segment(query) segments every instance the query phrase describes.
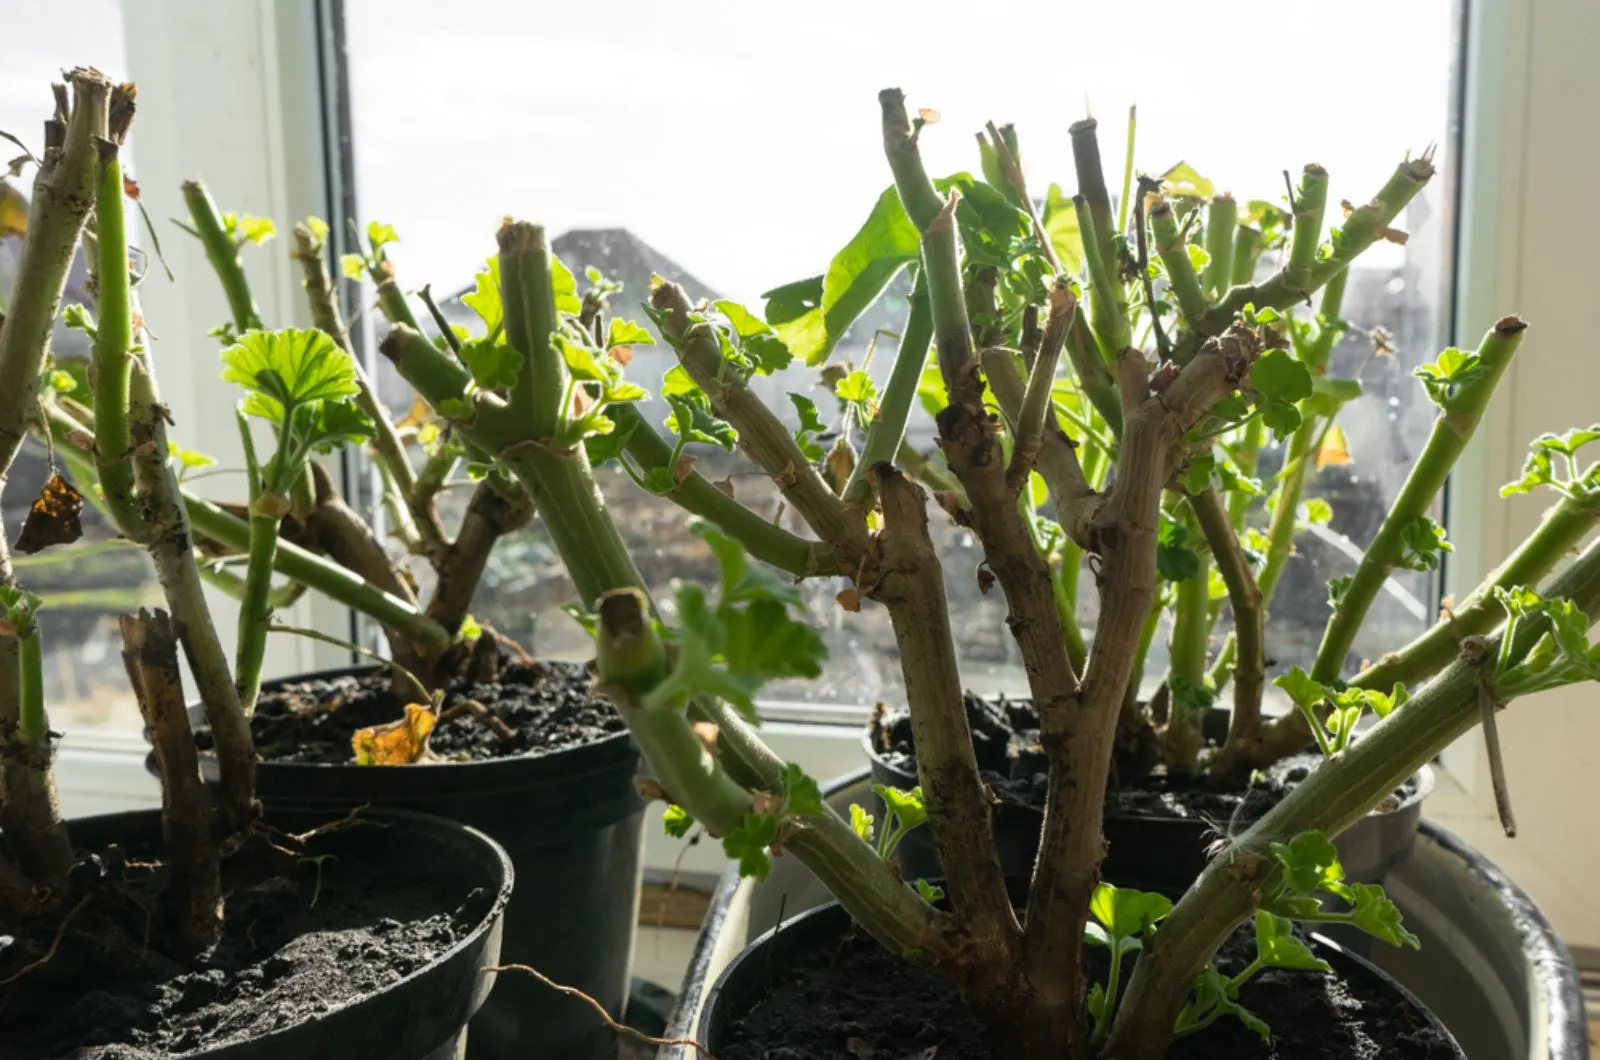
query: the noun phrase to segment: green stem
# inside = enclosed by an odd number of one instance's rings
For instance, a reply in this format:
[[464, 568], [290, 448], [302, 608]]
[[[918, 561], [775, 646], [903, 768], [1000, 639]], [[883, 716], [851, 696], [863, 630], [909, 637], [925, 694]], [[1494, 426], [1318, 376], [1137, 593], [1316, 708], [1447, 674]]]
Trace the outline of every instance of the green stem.
[[[401, 633], [425, 655], [438, 656], [449, 648], [452, 638], [447, 630], [405, 602], [375, 587], [346, 569], [320, 556], [280, 539], [274, 557], [274, 568], [283, 576], [305, 583], [315, 590], [368, 616], [387, 628]], [[183, 491], [183, 501], [194, 529], [200, 535], [241, 552], [250, 549], [250, 525], [202, 498]]]
[[42, 670], [43, 666], [41, 639], [37, 626], [30, 621], [26, 629], [18, 631], [20, 674], [20, 710], [16, 737], [24, 744], [31, 747], [39, 747], [48, 740], [49, 728], [45, 705]]
[[[382, 406], [359, 358], [352, 355], [358, 388], [356, 403], [375, 425], [373, 445], [383, 476], [388, 507], [402, 541], [420, 541], [426, 551], [444, 548], [444, 535], [436, 513], [428, 506], [421, 513], [414, 512], [411, 503], [417, 484], [416, 472], [386, 408]], [[324, 257], [324, 245], [303, 222], [294, 227], [295, 250], [290, 254], [300, 266], [313, 322], [349, 353], [348, 334], [336, 300]], [[302, 478], [309, 487], [310, 475]]]
[[376, 288], [379, 308], [386, 319], [394, 324], [403, 324], [423, 333], [423, 329], [407, 297], [395, 279], [392, 263], [386, 258], [376, 257], [369, 261], [369, 275]]
[[226, 230], [221, 214], [206, 188], [200, 181], [186, 181], [182, 186], [182, 193], [189, 211], [192, 225], [222, 286], [229, 305], [234, 327], [238, 332], [263, 329], [264, 325], [243, 269], [238, 246]]
[[943, 207], [943, 201], [927, 175], [917, 145], [919, 129], [910, 122], [905, 106], [903, 93], [898, 89], [884, 89], [879, 94], [883, 125], [883, 139], [887, 157], [901, 201], [908, 215], [919, 231], [926, 230]]
[[1129, 707], [1137, 702], [1149, 652], [1159, 629], [1160, 619], [1164, 611], [1161, 595], [1158, 591], [1140, 630], [1130, 677], [1124, 699], [1124, 706]]
[[1131, 192], [1134, 169], [1135, 148], [1137, 124], [1136, 105], [1130, 105], [1128, 120], [1124, 171], [1118, 207], [1117, 231], [1125, 232], [1127, 228], [1127, 217], [1131, 201]]
[[[225, 593], [236, 601], [244, 599], [246, 580], [219, 563], [213, 562], [200, 565], [200, 576], [204, 581]], [[303, 596], [307, 588], [303, 583], [287, 581], [268, 594], [268, 607], [273, 611], [280, 611], [289, 608]]]
[[65, 284], [84, 225], [95, 198], [98, 158], [97, 141], [106, 138], [112, 84], [99, 75], [82, 69], [69, 74], [74, 99], [64, 128], [59, 117], [46, 124], [47, 147], [34, 184], [27, 225], [0, 333], [0, 375], [7, 383], [0, 387], [0, 475], [7, 474], [29, 428], [38, 389], [37, 381], [54, 329]]
[[[1243, 476], [1255, 476], [1260, 451], [1264, 443], [1266, 430], [1264, 420], [1260, 417], [1254, 417], [1246, 424], [1234, 449], [1234, 461]], [[1229, 521], [1236, 533], [1243, 531], [1245, 517], [1249, 509], [1252, 495], [1240, 488], [1230, 495], [1228, 506]]]
[[1328, 179], [1326, 171], [1316, 164], [1309, 164], [1304, 169], [1300, 186], [1295, 197], [1293, 229], [1288, 261], [1284, 273], [1287, 283], [1296, 290], [1310, 291], [1312, 266], [1316, 263], [1325, 209]]
[[1164, 199], [1157, 199], [1148, 211], [1149, 219], [1158, 255], [1164, 266], [1182, 317], [1192, 331], [1198, 332], [1209, 307], [1199, 276], [1195, 271], [1171, 204]]
[[1397, 683], [1410, 685], [1425, 680], [1454, 658], [1461, 638], [1487, 634], [1505, 615], [1493, 596], [1493, 589], [1535, 585], [1588, 536], [1600, 519], [1600, 505], [1593, 500], [1564, 497], [1557, 505], [1546, 512], [1539, 526], [1449, 615], [1398, 652], [1386, 654], [1350, 682], [1357, 687], [1387, 690]]
[[1375, 242], [1388, 234], [1390, 224], [1434, 175], [1431, 157], [1424, 156], [1401, 164], [1372, 202], [1358, 209], [1344, 223], [1338, 245], [1328, 257], [1314, 261], [1307, 272], [1290, 279], [1290, 262], [1265, 282], [1233, 286], [1207, 316], [1204, 330], [1197, 338], [1221, 334], [1245, 305], [1282, 310], [1293, 306], [1344, 269]]
[[1062, 624], [1067, 640], [1067, 647], [1075, 672], [1082, 673], [1088, 657], [1088, 648], [1077, 618], [1078, 597], [1083, 551], [1070, 541], [1063, 541], [1060, 547], [1060, 560], [1056, 568], [1055, 585]]
[[[697, 472], [690, 470], [666, 495], [686, 511], [712, 522], [742, 542], [754, 557], [798, 577], [821, 576], [839, 572], [832, 549], [821, 543], [801, 538], [730, 497]], [[674, 466], [673, 448], [631, 404], [611, 406], [607, 411], [615, 423], [615, 431], [628, 436], [627, 452], [645, 472]]]
[[279, 517], [252, 513], [249, 525], [249, 558], [240, 608], [235, 668], [235, 674], [241, 707], [247, 714], [253, 710], [260, 687], [268, 630], [272, 613], [270, 600], [272, 571], [278, 544]]
[[1317, 332], [1302, 353], [1303, 360], [1314, 375], [1320, 376], [1324, 374], [1340, 330], [1335, 326], [1342, 310], [1342, 303], [1350, 271], [1346, 268], [1330, 277], [1323, 289], [1318, 313], [1319, 323]]
[[1120, 937], [1113, 936], [1110, 951], [1110, 966], [1104, 991], [1103, 1006], [1100, 1016], [1096, 1019], [1093, 1034], [1093, 1041], [1098, 1044], [1103, 1043], [1110, 1029], [1121, 984], [1122, 950]]
[[127, 239], [124, 218], [124, 186], [117, 144], [109, 139], [100, 143], [99, 177], [96, 195], [96, 224], [98, 308], [97, 330], [91, 353], [93, 370], [90, 376], [95, 397], [96, 461], [98, 479], [115, 524], [125, 532], [142, 522], [143, 515], [135, 496], [134, 469], [129, 454], [132, 447], [128, 418], [129, 384], [132, 367], [132, 321]]
[[1232, 272], [1230, 278], [1231, 285], [1247, 285], [1253, 280], [1256, 264], [1264, 250], [1264, 237], [1258, 229], [1246, 226], [1239, 226], [1236, 230], [1231, 260]]
[[893, 460], [901, 445], [932, 340], [933, 329], [926, 276], [920, 272], [911, 299], [910, 311], [896, 355], [889, 380], [884, 389], [876, 419], [868, 426], [862, 452], [841, 494], [847, 504], [861, 504], [871, 497], [871, 469], [880, 463]]
[[1480, 373], [1460, 387], [1441, 410], [1429, 438], [1330, 619], [1311, 674], [1312, 679], [1329, 685], [1339, 678], [1356, 633], [1382, 586], [1401, 558], [1404, 549], [1403, 534], [1408, 525], [1425, 516], [1449, 472], [1473, 434], [1497, 382], [1521, 342], [1526, 326], [1519, 318], [1507, 317], [1495, 324], [1478, 349]]
[[1259, 579], [1259, 584], [1265, 603], [1269, 606], [1276, 586], [1292, 550], [1299, 505], [1305, 481], [1312, 465], [1312, 450], [1319, 428], [1319, 417], [1307, 416], [1292, 436], [1286, 457], [1282, 479], [1274, 499], [1272, 518], [1269, 525], [1267, 553]]
[[[1459, 658], [1402, 708], [1389, 714], [1339, 755], [1322, 763], [1292, 792], [1215, 857], [1161, 926], [1171, 943], [1142, 954], [1115, 1025], [1109, 1055], [1119, 1060], [1161, 1060], [1170, 1040], [1174, 1021], [1200, 970], [1230, 934], [1276, 887], [1279, 878], [1270, 847], [1311, 829], [1335, 837], [1393, 793], [1394, 788], [1479, 721], [1479, 675], [1468, 662]], [[1588, 615], [1591, 624], [1600, 612], [1600, 543], [1593, 543], [1543, 591], [1546, 598], [1568, 598]], [[1548, 627], [1537, 622], [1523, 624], [1516, 635], [1515, 657], [1523, 658]], [[1491, 642], [1484, 658], [1495, 657], [1500, 645]]]
[[1123, 425], [1121, 399], [1109, 367], [1098, 351], [1088, 323], [1081, 313], [1075, 315], [1067, 340], [1067, 353], [1077, 375], [1080, 387], [1115, 436], [1120, 437]]
[[1124, 306], [1120, 280], [1115, 276], [1116, 261], [1105, 256], [1090, 202], [1080, 194], [1074, 200], [1090, 282], [1090, 320], [1095, 338], [1107, 365], [1114, 363], [1118, 353], [1132, 344], [1131, 329]]
[[1234, 199], [1225, 192], [1214, 196], [1209, 206], [1205, 234], [1205, 246], [1210, 258], [1201, 278], [1204, 287], [1211, 297], [1220, 297], [1230, 284], [1233, 273], [1232, 257], [1235, 245], [1235, 230], [1237, 226], [1237, 208]]
[[543, 226], [507, 221], [498, 232], [501, 290], [507, 339], [524, 356], [524, 366], [512, 390], [511, 403], [527, 415], [529, 437], [547, 441], [556, 438], [565, 415], [562, 400], [567, 375], [563, 358], [551, 340], [558, 324], [551, 278], [550, 251]]
[[[1114, 274], [1118, 268], [1117, 236], [1123, 229], [1122, 225], [1114, 225], [1108, 189], [1105, 180], [1097, 139], [1097, 120], [1087, 117], [1070, 126], [1069, 133], [1074, 160], [1078, 193], [1085, 201], [1092, 219], [1092, 226], [1079, 226], [1087, 250], [1091, 235], [1101, 258]], [[1120, 315], [1126, 320], [1126, 306], [1119, 306]]]

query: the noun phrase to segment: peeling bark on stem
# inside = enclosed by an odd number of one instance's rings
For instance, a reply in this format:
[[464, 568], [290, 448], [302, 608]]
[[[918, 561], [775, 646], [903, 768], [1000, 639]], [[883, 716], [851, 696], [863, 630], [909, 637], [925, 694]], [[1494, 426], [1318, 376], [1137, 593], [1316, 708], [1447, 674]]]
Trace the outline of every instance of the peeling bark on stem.
[[1156, 551], [1162, 490], [1179, 464], [1183, 435], [1246, 375], [1258, 349], [1254, 334], [1241, 328], [1208, 343], [1161, 394], [1150, 394], [1144, 356], [1135, 350], [1124, 351], [1117, 364], [1124, 400], [1124, 434], [1117, 479], [1095, 521], [1096, 546], [1102, 560], [1099, 582], [1101, 608], [1083, 684], [1058, 754], [1069, 767], [1054, 771], [1025, 928], [1031, 979], [1060, 973], [1059, 968], [1081, 964], [1083, 924], [1104, 853], [1100, 817], [1117, 725], [1140, 638], [1157, 590]]
[[981, 944], [1006, 960], [1020, 935], [995, 848], [990, 805], [978, 768], [966, 714], [941, 565], [928, 532], [925, 496], [922, 490], [885, 462], [874, 469], [886, 527], [876, 538], [877, 567], [884, 572], [882, 580], [871, 586], [870, 596], [887, 606], [898, 644], [917, 749], [918, 769], [934, 838], [957, 917]]
[[189, 722], [178, 661], [178, 634], [167, 612], [141, 610], [137, 616], [123, 615], [119, 620], [124, 644], [123, 660], [150, 737], [162, 781], [162, 820], [164, 859], [170, 869], [170, 883], [179, 937], [196, 953], [216, 943], [221, 927], [221, 894], [219, 862], [210, 792], [201, 778], [197, 752]]
[[[45, 125], [45, 149], [33, 187], [26, 235], [0, 327], [0, 375], [8, 384], [0, 388], [0, 486], [6, 477], [35, 416], [39, 376], [49, 347], [67, 275], [89, 212], [94, 204], [100, 166], [98, 144], [109, 141], [112, 84], [95, 72], [79, 69], [67, 75], [72, 97], [58, 87], [58, 113]], [[43, 886], [58, 886], [72, 865], [72, 852], [56, 798], [47, 725], [25, 718], [22, 651], [16, 636], [0, 637], [0, 824], [9, 838], [23, 876]], [[15, 585], [7, 544], [0, 539], [0, 583]], [[0, 881], [6, 891], [15, 891], [21, 880]], [[25, 739], [27, 729], [43, 727], [38, 739]]]
[[226, 654], [213, 623], [194, 552], [187, 509], [170, 462], [164, 405], [159, 402], [146, 363], [136, 364], [130, 390], [130, 422], [136, 483], [147, 529], [146, 546], [153, 562], [215, 739], [220, 776], [221, 810], [228, 829], [242, 830], [254, 818], [256, 761], [249, 721], [241, 703]]

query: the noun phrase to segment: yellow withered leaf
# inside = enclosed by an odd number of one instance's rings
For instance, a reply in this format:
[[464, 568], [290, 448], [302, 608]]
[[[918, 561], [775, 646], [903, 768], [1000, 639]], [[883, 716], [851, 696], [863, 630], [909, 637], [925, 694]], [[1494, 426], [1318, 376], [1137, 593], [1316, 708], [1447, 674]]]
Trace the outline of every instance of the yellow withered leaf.
[[1328, 430], [1315, 454], [1315, 466], [1319, 469], [1329, 466], [1344, 466], [1352, 463], [1344, 433], [1340, 427], [1334, 425]]
[[416, 763], [426, 752], [428, 738], [438, 718], [428, 706], [413, 703], [405, 706], [405, 716], [397, 722], [360, 729], [352, 735], [352, 746], [358, 765], [395, 765]]
[[27, 230], [28, 204], [21, 192], [0, 180], [0, 238], [10, 235], [25, 235]]

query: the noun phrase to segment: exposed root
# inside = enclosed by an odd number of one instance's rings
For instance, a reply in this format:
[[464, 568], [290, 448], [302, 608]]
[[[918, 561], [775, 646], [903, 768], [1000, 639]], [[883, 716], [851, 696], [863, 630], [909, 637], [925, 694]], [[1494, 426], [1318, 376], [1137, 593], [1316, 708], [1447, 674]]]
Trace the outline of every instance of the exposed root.
[[73, 918], [89, 902], [89, 896], [85, 896], [64, 916], [48, 950], [41, 958], [26, 965], [0, 982], [0, 988], [9, 985], [50, 962], [56, 954], [68, 927]]
[[519, 964], [508, 964], [486, 968], [490, 972], [518, 971], [529, 974], [551, 989], [583, 1001], [595, 1011], [606, 1025], [616, 1032], [646, 1044], [659, 1047], [675, 1045], [692, 1047], [708, 1060], [715, 1060], [715, 1056], [701, 1043], [693, 1039], [671, 1039], [654, 1037], [620, 1023], [613, 1019], [600, 1002], [577, 988], [557, 983], [530, 966]]

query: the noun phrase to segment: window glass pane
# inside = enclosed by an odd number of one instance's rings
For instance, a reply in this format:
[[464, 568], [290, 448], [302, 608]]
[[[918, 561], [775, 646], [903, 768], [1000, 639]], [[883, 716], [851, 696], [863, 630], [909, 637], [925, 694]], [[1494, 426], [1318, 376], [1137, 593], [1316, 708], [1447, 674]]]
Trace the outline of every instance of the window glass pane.
[[[20, 582], [46, 599], [39, 621], [46, 651], [44, 674], [52, 725], [138, 727], [139, 713], [126, 681], [115, 617], [159, 599], [149, 561], [140, 551], [115, 543], [115, 530], [89, 506], [83, 514], [84, 537], [77, 546], [49, 549], [35, 557], [13, 556]], [[59, 0], [48, 4], [9, 4], [0, 19], [0, 129], [17, 137], [35, 154], [42, 149], [42, 128], [53, 107], [50, 84], [61, 79], [63, 69], [87, 63], [117, 78], [125, 69], [121, 0]], [[51, 471], [51, 458], [43, 447], [29, 440], [13, 466], [3, 492], [4, 533], [13, 542], [30, 505]], [[21, 238], [3, 222], [9, 208], [24, 208], [32, 190], [33, 170], [30, 165], [17, 177], [0, 177], [0, 260], [0, 306], [13, 283]], [[58, 326], [52, 343], [58, 362], [85, 361], [89, 351], [85, 334]], [[64, 303], [93, 304], [85, 289], [84, 263], [81, 252], [70, 272]], [[0, 142], [0, 162], [21, 153], [11, 142]]]
[[[1190, 4], [1066, 8], [1033, 0], [999, 0], [983, 6], [983, 42], [976, 41], [970, 4], [879, 5], [815, 0], [801, 18], [756, 4], [694, 0], [672, 6], [598, 0], [580, 18], [553, 20], [536, 5], [462, 0], [445, 24], [423, 0], [345, 0], [354, 164], [361, 217], [397, 224], [404, 242], [392, 249], [404, 287], [459, 291], [491, 251], [497, 219], [508, 213], [545, 224], [573, 272], [591, 264], [626, 285], [612, 310], [635, 317], [651, 271], [685, 282], [692, 294], [730, 297], [760, 309], [762, 291], [824, 270], [890, 182], [881, 148], [877, 90], [893, 84], [942, 116], [921, 138], [931, 172], [978, 169], [972, 134], [988, 120], [1016, 123], [1034, 196], [1053, 183], [1075, 187], [1067, 126], [1093, 108], [1110, 183], [1120, 183], [1128, 106], [1138, 104], [1137, 167], [1157, 174], [1183, 159], [1239, 199], [1285, 200], [1285, 174], [1315, 160], [1331, 171], [1330, 224], [1341, 200], [1365, 203], [1405, 156], [1436, 144], [1441, 175], [1454, 168], [1450, 129], [1458, 12], [1454, 0], [1351, 0], [1338, 10], [1260, 0], [1227, 0], [1198, 20]], [[1326, 618], [1325, 580], [1348, 572], [1394, 496], [1433, 418], [1410, 370], [1440, 347], [1448, 308], [1449, 180], [1440, 176], [1402, 217], [1410, 242], [1378, 246], [1352, 275], [1343, 314], [1358, 325], [1336, 349], [1330, 374], [1359, 376], [1366, 392], [1344, 418], [1352, 462], [1322, 469], [1307, 494], [1331, 502], [1334, 521], [1305, 536], [1276, 597], [1268, 652], [1281, 667], [1310, 661]], [[536, 527], [495, 557], [478, 608], [543, 654], [584, 653], [585, 642], [555, 607], [571, 595], [554, 554]], [[834, 604], [835, 583], [804, 586], [834, 651], [827, 679], [773, 691], [820, 702], [858, 703], [893, 697], [900, 680], [894, 642], [881, 608], [850, 615]], [[970, 535], [934, 514], [969, 685], [978, 690], [1020, 687], [1022, 675], [998, 591], [981, 594], [976, 569], [981, 557]], [[672, 504], [642, 493], [611, 464], [600, 478], [653, 588], [715, 571]], [[1404, 574], [1374, 609], [1355, 647], [1360, 655], [1402, 642], [1434, 612], [1431, 578]], [[696, 469], [730, 483], [739, 499], [797, 529], [770, 484], [740, 457], [698, 451]], [[834, 358], [862, 365], [876, 329], [899, 330], [905, 305], [891, 297], [858, 325]], [[1390, 46], [1405, 52], [1381, 77], [1341, 79], [1337, 92], [1320, 90], [1319, 70], [1366, 65]], [[825, 399], [813, 375], [793, 371], [761, 391], [786, 410], [785, 390]], [[652, 386], [672, 359], [660, 348], [641, 350], [629, 372]], [[881, 379], [893, 358], [894, 339], [880, 339], [871, 368]], [[383, 395], [397, 409], [410, 403], [409, 389], [390, 374]], [[931, 447], [931, 423], [912, 429], [919, 448]], [[1080, 621], [1093, 623], [1093, 593], [1086, 590]], [[1164, 634], [1152, 652], [1152, 673], [1165, 660]], [[1276, 449], [1262, 460], [1268, 476], [1282, 463]], [[1367, 332], [1387, 329], [1381, 355]]]

